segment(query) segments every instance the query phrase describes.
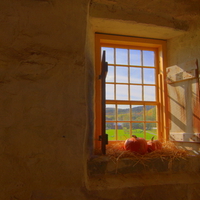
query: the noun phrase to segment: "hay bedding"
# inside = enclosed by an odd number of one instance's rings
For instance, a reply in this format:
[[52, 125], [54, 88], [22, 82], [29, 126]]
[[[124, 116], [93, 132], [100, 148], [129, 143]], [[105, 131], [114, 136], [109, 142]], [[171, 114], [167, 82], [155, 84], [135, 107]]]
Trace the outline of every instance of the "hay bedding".
[[145, 153], [147, 154], [142, 155], [128, 151], [124, 150], [123, 145], [124, 145], [124, 141], [121, 141], [110, 144], [107, 147], [107, 154], [109, 157], [113, 157], [117, 159], [122, 158], [137, 158], [139, 159], [144, 158], [142, 159], [156, 158], [161, 157], [159, 158], [169, 157], [184, 158], [189, 154], [186, 150], [178, 148], [174, 143], [169, 141], [161, 144], [163, 145], [163, 146], [161, 150], [157, 150], [150, 153]]
[[[118, 164], [118, 161], [123, 158], [127, 158], [132, 159], [136, 161], [135, 165], [139, 163], [146, 165], [146, 162], [151, 161], [151, 159], [159, 158], [162, 160], [168, 160], [168, 168], [170, 169], [172, 168], [172, 164], [175, 159], [182, 159], [186, 160], [186, 159], [189, 154], [186, 150], [178, 148], [174, 143], [169, 141], [165, 142], [162, 144], [163, 146], [161, 150], [158, 150], [142, 155], [128, 151], [124, 150], [123, 145], [124, 145], [124, 141], [120, 141], [115, 143], [107, 145], [107, 155], [110, 159], [116, 163], [116, 167]], [[116, 168], [117, 171], [117, 167]]]

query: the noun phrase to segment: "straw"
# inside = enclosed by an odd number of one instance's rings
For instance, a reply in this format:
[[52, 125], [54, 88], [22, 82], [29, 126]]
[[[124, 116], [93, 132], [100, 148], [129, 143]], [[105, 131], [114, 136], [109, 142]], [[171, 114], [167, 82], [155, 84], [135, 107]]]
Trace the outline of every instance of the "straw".
[[172, 165], [174, 160], [178, 159], [182, 159], [186, 160], [188, 155], [189, 155], [188, 151], [178, 148], [174, 143], [169, 141], [162, 143], [162, 149], [158, 150], [142, 155], [139, 154], [134, 152], [126, 151], [123, 147], [124, 143], [123, 141], [119, 141], [108, 145], [107, 148], [107, 155], [116, 165], [116, 172], [117, 174], [118, 163], [120, 159], [127, 158], [132, 159], [136, 161], [133, 167], [139, 163], [144, 165], [145, 166], [147, 165], [145, 164], [153, 159], [158, 158], [160, 158], [162, 161], [167, 160], [168, 160], [168, 168], [171, 169], [172, 169]]

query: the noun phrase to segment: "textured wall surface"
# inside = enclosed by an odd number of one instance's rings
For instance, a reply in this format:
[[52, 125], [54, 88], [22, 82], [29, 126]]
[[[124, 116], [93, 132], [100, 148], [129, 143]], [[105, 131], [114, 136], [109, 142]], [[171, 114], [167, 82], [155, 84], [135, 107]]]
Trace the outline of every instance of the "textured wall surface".
[[[115, 21], [118, 26], [116, 30], [111, 27], [108, 32], [117, 33], [123, 23], [127, 24], [139, 24], [140, 30], [144, 28], [142, 36], [148, 37], [147, 27], [151, 27], [151, 37], [163, 39], [169, 39], [168, 54], [169, 65], [185, 61], [187, 59], [199, 58], [199, 48], [200, 44], [198, 19], [199, 7], [198, 1], [172, 0], [169, 5], [164, 1], [153, 0], [137, 1], [97, 0], [93, 1], [81, 0], [0, 0], [0, 7], [0, 141], [0, 200], [12, 200], [16, 199], [23, 200], [75, 200], [85, 199], [93, 200], [126, 199], [130, 197], [137, 199], [154, 199], [155, 185], [141, 186], [130, 185], [134, 178], [111, 177], [112, 181], [116, 183], [115, 188], [105, 188], [98, 190], [89, 187], [90, 181], [87, 177], [87, 157], [92, 148], [93, 120], [93, 94], [94, 47], [93, 38], [95, 29], [94, 24], [94, 18]], [[196, 199], [199, 190], [197, 181], [191, 176], [189, 181], [180, 182], [175, 186], [164, 182], [158, 186], [160, 193], [157, 199], [162, 199], [162, 193], [167, 195], [168, 199]], [[98, 185], [101, 179], [96, 179], [91, 183]], [[122, 181], [127, 183], [122, 187]], [[159, 33], [152, 33], [159, 29]], [[124, 34], [129, 34], [126, 29]], [[172, 193], [167, 193], [170, 188]], [[99, 26], [97, 30], [103, 30]], [[164, 29], [168, 31], [166, 36]], [[105, 177], [102, 181], [108, 181]], [[141, 178], [143, 174], [138, 174]], [[179, 192], [184, 189], [184, 193]]]
[[[190, 141], [194, 140], [199, 142], [200, 122], [200, 109], [199, 104], [200, 100], [199, 95], [200, 88], [198, 82], [197, 75], [195, 79], [178, 83], [171, 84], [168, 85], [168, 89], [170, 97], [170, 102], [169, 100], [170, 105], [171, 119], [170, 127], [171, 131], [178, 135], [184, 133], [184, 136], [176, 136], [182, 140]], [[173, 38], [168, 41], [168, 66], [172, 66], [177, 65], [182, 71], [191, 70], [197, 68], [197, 64], [193, 65], [192, 64], [188, 65], [191, 61], [197, 61], [199, 66], [200, 60], [200, 48], [199, 50], [200, 42], [200, 37], [199, 20], [197, 20], [191, 27], [189, 32], [184, 34], [179, 37]], [[197, 134], [197, 137], [193, 134]]]
[[80, 187], [84, 182], [83, 177], [84, 167], [83, 163], [84, 147], [84, 139], [86, 126], [85, 55], [85, 44], [87, 17], [88, 2], [84, 0], [67, 1], [39, 0], [34, 0], [6, 1], [2, 0], [0, 3], [0, 67], [0, 111], [1, 118], [0, 125], [0, 169], [1, 173], [0, 184], [0, 199], [4, 200], [9, 199], [22, 199], [26, 200], [31, 199], [73, 199], [66, 196], [71, 194], [78, 195], [69, 188]]

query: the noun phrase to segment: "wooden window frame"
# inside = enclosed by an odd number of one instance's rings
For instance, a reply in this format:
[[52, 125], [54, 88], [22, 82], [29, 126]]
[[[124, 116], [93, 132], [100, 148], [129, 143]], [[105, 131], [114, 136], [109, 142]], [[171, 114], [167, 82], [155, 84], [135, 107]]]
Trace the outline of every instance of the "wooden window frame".
[[158, 137], [160, 140], [165, 141], [169, 139], [169, 135], [167, 105], [166, 85], [165, 81], [166, 77], [165, 71], [166, 67], [166, 41], [164, 40], [151, 39], [125, 36], [112, 35], [96, 33], [95, 36], [95, 96], [94, 105], [95, 115], [94, 138], [94, 150], [100, 151], [101, 147], [101, 142], [98, 137], [101, 135], [102, 129], [102, 122], [101, 117], [102, 113], [101, 104], [102, 99], [101, 96], [101, 80], [98, 78], [101, 73], [101, 47], [110, 46], [110, 45], [115, 46], [122, 46], [124, 45], [127, 49], [127, 46], [134, 46], [134, 48], [138, 47], [138, 49], [148, 49], [146, 50], [152, 49], [157, 51], [157, 60], [156, 60], [158, 68], [157, 71], [158, 76], [157, 81], [157, 95], [158, 102], [155, 103], [159, 106], [159, 111], [158, 115], [160, 123], [159, 122]]

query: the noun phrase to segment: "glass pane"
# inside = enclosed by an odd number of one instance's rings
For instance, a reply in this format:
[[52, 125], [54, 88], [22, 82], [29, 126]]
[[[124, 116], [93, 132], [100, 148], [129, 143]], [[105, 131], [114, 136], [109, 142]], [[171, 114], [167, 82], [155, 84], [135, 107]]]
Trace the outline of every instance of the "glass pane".
[[143, 66], [154, 66], [154, 51], [143, 51]]
[[144, 124], [142, 123], [132, 123], [132, 135], [136, 135], [138, 137], [144, 138]]
[[144, 81], [143, 79], [144, 83], [145, 84], [155, 84], [155, 69], [149, 68], [144, 68], [143, 71], [144, 69], [143, 73], [144, 71]]
[[125, 49], [116, 48], [116, 64], [127, 65], [128, 65], [128, 51], [129, 50]]
[[130, 68], [130, 83], [134, 83], [141, 84], [142, 83], [141, 72], [141, 68], [131, 67]]
[[116, 87], [116, 99], [119, 100], [128, 100], [128, 85], [121, 85], [117, 84]]
[[130, 119], [130, 105], [118, 105], [117, 108], [117, 117], [118, 115], [117, 119], [120, 121], [129, 121]]
[[116, 119], [116, 109], [114, 104], [106, 104], [106, 121], [115, 121]]
[[143, 106], [139, 105], [132, 105], [132, 120], [135, 121], [143, 121], [144, 119], [144, 106], [142, 105]]
[[156, 112], [157, 114], [156, 110], [156, 106], [152, 106], [148, 105], [150, 106], [145, 106], [145, 117], [146, 121], [156, 121], [157, 119]]
[[114, 48], [106, 47], [102, 47], [101, 51], [102, 49], [102, 53], [104, 49], [106, 52], [106, 61], [110, 64], [114, 64]]
[[114, 66], [108, 66], [108, 72], [106, 78], [106, 82], [114, 82]]
[[155, 86], [144, 86], [144, 101], [155, 101], [156, 100], [155, 93], [156, 95], [155, 90]]
[[114, 99], [114, 84], [106, 84], [106, 99], [109, 100], [109, 99], [112, 100]]
[[116, 67], [116, 82], [121, 83], [128, 83], [128, 67]]
[[125, 140], [129, 138], [130, 138], [130, 123], [118, 123], [117, 126], [117, 130], [118, 140]]
[[109, 141], [116, 140], [116, 133], [115, 126], [116, 128], [116, 123], [106, 123], [106, 134], [108, 134], [108, 139]]
[[142, 86], [132, 85], [130, 87], [130, 100], [141, 101], [142, 99]]
[[141, 50], [130, 50], [130, 65], [134, 65], [141, 66]]
[[149, 140], [154, 136], [154, 140], [158, 139], [157, 138], [157, 123], [146, 123], [146, 139]]

